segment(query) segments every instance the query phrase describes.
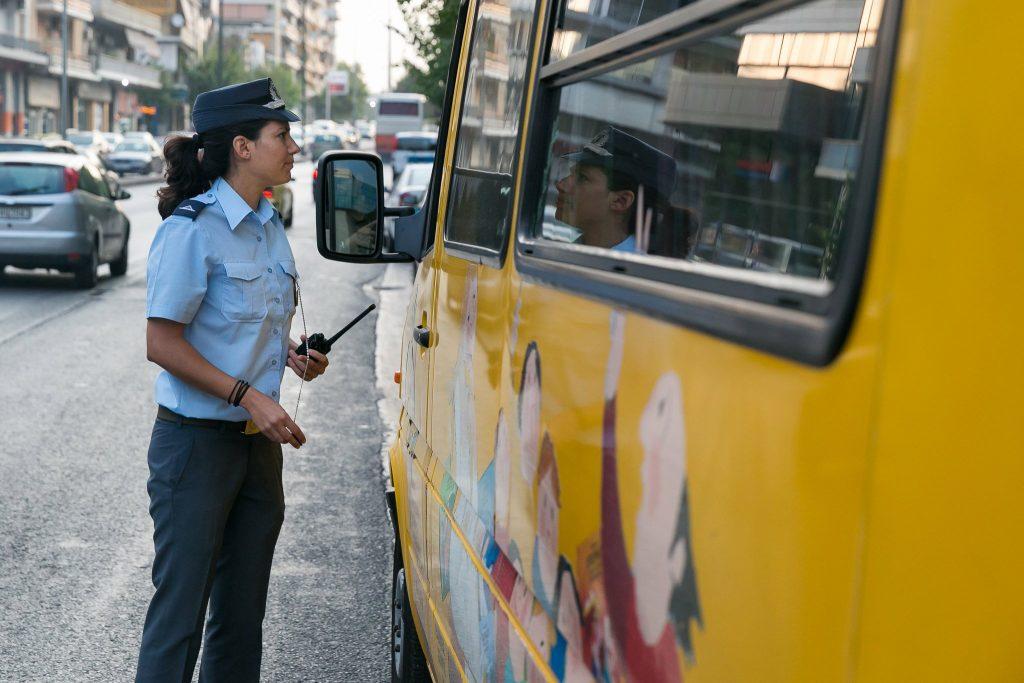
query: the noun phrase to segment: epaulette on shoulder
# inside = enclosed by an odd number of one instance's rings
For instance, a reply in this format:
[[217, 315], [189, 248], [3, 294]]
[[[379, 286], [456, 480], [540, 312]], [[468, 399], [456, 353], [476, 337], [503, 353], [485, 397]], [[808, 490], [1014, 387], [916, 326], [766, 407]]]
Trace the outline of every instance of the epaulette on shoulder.
[[204, 209], [209, 205], [202, 201], [195, 199], [189, 199], [182, 202], [171, 214], [175, 216], [183, 216], [195, 220]]

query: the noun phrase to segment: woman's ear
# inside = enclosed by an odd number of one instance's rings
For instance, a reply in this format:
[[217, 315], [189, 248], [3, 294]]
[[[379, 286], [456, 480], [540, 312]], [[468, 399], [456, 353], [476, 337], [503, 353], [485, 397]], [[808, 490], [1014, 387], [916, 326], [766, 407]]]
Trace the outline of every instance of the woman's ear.
[[241, 134], [233, 138], [232, 143], [232, 147], [234, 152], [240, 159], [247, 160], [251, 157], [251, 141]]

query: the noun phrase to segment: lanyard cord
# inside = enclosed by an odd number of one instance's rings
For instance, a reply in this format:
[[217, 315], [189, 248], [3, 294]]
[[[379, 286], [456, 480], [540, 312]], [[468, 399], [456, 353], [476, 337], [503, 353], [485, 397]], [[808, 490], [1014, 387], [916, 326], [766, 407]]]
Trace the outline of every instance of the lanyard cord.
[[306, 380], [306, 373], [308, 366], [309, 355], [308, 340], [308, 334], [306, 328], [306, 322], [302, 303], [301, 290], [299, 286], [297, 276], [293, 280], [297, 300], [298, 300], [303, 331], [303, 335], [307, 337], [307, 360], [303, 367], [303, 373], [299, 388], [294, 414], [292, 418], [295, 423], [297, 421], [303, 386]]

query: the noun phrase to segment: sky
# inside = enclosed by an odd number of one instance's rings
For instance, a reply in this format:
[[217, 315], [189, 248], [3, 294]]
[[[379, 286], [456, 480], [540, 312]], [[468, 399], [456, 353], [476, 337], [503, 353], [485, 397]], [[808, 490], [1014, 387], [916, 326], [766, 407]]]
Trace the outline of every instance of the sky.
[[[389, 20], [400, 30], [405, 31], [406, 27], [395, 0], [339, 0], [337, 4], [339, 20], [336, 25], [335, 53], [338, 60], [362, 65], [364, 76], [371, 93], [387, 91], [387, 37], [388, 31], [385, 27]], [[405, 58], [413, 58], [414, 52], [399, 35], [393, 34], [392, 39], [392, 64], [401, 64]], [[404, 73], [400, 66], [392, 69], [392, 84], [397, 83]]]

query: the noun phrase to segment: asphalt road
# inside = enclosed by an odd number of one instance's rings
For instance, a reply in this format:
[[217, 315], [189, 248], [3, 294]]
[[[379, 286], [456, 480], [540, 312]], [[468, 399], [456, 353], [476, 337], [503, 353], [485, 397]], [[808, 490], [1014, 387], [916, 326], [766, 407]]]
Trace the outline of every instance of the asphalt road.
[[[128, 276], [111, 280], [103, 267], [100, 285], [93, 291], [74, 290], [69, 276], [9, 269], [0, 286], [0, 591], [0, 681], [128, 681], [133, 675], [144, 615], [151, 594], [152, 524], [148, 514], [146, 451], [155, 414], [151, 388], [158, 369], [144, 358], [145, 258], [159, 219], [155, 207], [155, 184], [130, 187], [132, 198], [122, 203], [133, 225]], [[379, 681], [387, 678], [391, 540], [382, 491], [380, 453], [385, 431], [376, 405], [386, 388], [374, 380], [376, 359], [376, 311], [333, 348], [329, 373], [304, 388], [298, 420], [309, 441], [301, 451], [285, 450], [286, 518], [275, 557], [265, 629], [264, 681]], [[385, 280], [382, 267], [332, 263], [317, 255], [310, 192], [311, 163], [305, 161], [294, 169], [295, 222], [288, 235], [301, 273], [308, 332], [336, 330], [377, 298]], [[293, 412], [299, 381], [289, 371], [282, 387], [282, 405]], [[296, 339], [302, 328], [297, 314], [292, 333]]]

